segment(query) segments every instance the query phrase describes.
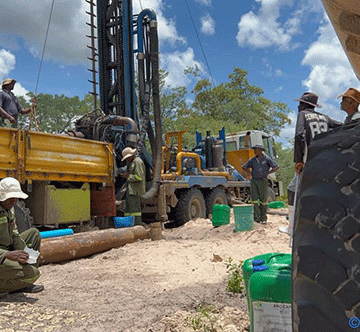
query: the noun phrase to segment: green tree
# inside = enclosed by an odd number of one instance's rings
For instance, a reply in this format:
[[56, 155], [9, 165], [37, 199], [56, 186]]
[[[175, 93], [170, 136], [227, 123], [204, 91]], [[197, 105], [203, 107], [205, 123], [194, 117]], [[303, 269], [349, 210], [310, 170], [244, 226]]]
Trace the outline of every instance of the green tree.
[[[37, 101], [36, 116], [40, 131], [51, 133], [60, 133], [67, 129], [71, 128], [73, 120], [77, 117], [82, 115], [92, 110], [93, 100], [91, 95], [86, 95], [82, 100], [77, 96], [69, 97], [62, 95], [39, 94], [36, 98]], [[28, 116], [21, 116], [19, 119], [19, 128], [28, 128], [29, 119]], [[22, 104], [23, 107], [29, 107], [29, 103], [26, 102], [24, 98], [20, 97], [19, 100]], [[33, 93], [28, 93], [29, 99], [33, 98]]]
[[291, 122], [287, 115], [290, 111], [285, 103], [273, 102], [262, 96], [263, 92], [261, 88], [249, 84], [247, 77], [247, 71], [241, 68], [235, 67], [233, 72], [229, 76], [230, 82], [222, 83], [215, 87], [211, 87], [211, 82], [207, 79], [200, 79], [194, 87], [195, 100], [191, 107], [200, 114], [207, 115], [219, 121], [230, 121], [238, 125], [243, 128], [261, 130], [272, 134], [276, 136], [286, 124]]

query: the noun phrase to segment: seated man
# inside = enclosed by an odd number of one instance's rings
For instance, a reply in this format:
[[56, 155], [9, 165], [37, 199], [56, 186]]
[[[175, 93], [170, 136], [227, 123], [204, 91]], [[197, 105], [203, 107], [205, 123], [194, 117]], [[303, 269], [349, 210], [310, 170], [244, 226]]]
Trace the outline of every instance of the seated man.
[[38, 268], [38, 262], [32, 265], [27, 263], [29, 256], [24, 250], [26, 246], [34, 250], [39, 251], [41, 238], [38, 230], [34, 228], [28, 230], [19, 235], [15, 222], [14, 206], [17, 202], [18, 198], [26, 199], [28, 195], [21, 191], [20, 183], [16, 179], [8, 177], [0, 181], [0, 293], [12, 292], [21, 292], [36, 293], [41, 291], [45, 288], [41, 285], [34, 285], [34, 282], [39, 278], [40, 274]]

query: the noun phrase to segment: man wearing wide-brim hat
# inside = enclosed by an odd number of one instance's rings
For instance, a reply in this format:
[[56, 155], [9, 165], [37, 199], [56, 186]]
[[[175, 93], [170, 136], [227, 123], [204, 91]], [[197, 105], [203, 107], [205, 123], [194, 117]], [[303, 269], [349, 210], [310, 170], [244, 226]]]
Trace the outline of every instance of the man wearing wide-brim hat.
[[[254, 206], [254, 221], [261, 223], [267, 223], [267, 210], [268, 188], [268, 175], [277, 171], [279, 167], [275, 161], [264, 153], [265, 149], [264, 145], [255, 145], [251, 148], [254, 150], [255, 156], [247, 161], [242, 167], [245, 172], [250, 176], [251, 174], [250, 188], [251, 202]], [[249, 169], [251, 169], [251, 173], [250, 175]]]
[[342, 97], [342, 100], [340, 104], [340, 109], [346, 112], [347, 116], [344, 122], [345, 125], [348, 124], [353, 121], [358, 120], [360, 119], [360, 113], [358, 109], [360, 102], [360, 91], [354, 88], [349, 88], [347, 91], [342, 94], [338, 96], [338, 98]]
[[[36, 254], [40, 249], [41, 238], [39, 231], [33, 227], [19, 234], [16, 226], [14, 207], [19, 199], [25, 199], [29, 196], [21, 190], [19, 181], [14, 178], [8, 177], [0, 180], [0, 293], [12, 293], [17, 292], [36, 293], [41, 291], [45, 288], [41, 285], [35, 285], [34, 283], [40, 276], [37, 259], [33, 256], [33, 261], [30, 261], [28, 252], [34, 250]], [[25, 249], [30, 248], [30, 250]]]
[[13, 90], [16, 82], [14, 79], [8, 78], [2, 82], [2, 91], [0, 91], [0, 125], [3, 126], [17, 128], [17, 119], [19, 114], [27, 114], [31, 112], [31, 108], [24, 109], [18, 101], [17, 97], [13, 94], [12, 90]]
[[295, 169], [298, 175], [301, 173], [306, 162], [308, 147], [315, 136], [325, 133], [331, 128], [339, 127], [342, 124], [340, 122], [332, 119], [328, 116], [315, 111], [315, 107], [319, 108], [323, 107], [318, 104], [318, 97], [315, 93], [309, 92], [305, 92], [297, 101], [299, 101], [298, 110], [299, 111], [297, 119], [295, 131], [294, 154]]
[[142, 221], [141, 201], [140, 198], [145, 192], [146, 190], [145, 166], [141, 158], [136, 155], [137, 150], [127, 147], [122, 151], [122, 161], [126, 161], [127, 167], [126, 172], [122, 173], [121, 176], [127, 179], [127, 189], [125, 199], [126, 203], [125, 212], [125, 216], [133, 216], [135, 220], [135, 225], [141, 225]]

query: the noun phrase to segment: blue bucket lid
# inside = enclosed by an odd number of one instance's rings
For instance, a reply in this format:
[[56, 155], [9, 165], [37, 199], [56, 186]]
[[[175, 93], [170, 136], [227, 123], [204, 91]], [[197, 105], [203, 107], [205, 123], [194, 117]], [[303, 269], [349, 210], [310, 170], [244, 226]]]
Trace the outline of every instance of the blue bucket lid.
[[270, 268], [266, 265], [261, 265], [259, 266], [254, 266], [253, 268], [253, 272], [259, 272], [264, 271], [269, 269]]

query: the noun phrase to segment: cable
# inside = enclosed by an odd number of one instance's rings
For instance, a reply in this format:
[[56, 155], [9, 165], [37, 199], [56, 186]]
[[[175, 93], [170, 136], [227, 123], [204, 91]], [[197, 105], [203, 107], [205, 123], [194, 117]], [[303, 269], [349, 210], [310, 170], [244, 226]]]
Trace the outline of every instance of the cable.
[[201, 50], [203, 54], [206, 64], [207, 67], [212, 81], [214, 87], [215, 87], [215, 83], [211, 72], [210, 67], [208, 63], [207, 58], [204, 51], [200, 38], [195, 25], [188, 2], [189, 1], [185, 0], [185, 2], [187, 6], [190, 16], [195, 32], [200, 45]]
[[55, 0], [52, 0], [52, 2], [50, 14], [47, 27], [45, 39], [43, 47], [42, 55], [39, 67], [37, 80], [35, 90], [35, 97], [37, 94], [37, 90], [40, 77], [41, 69], [44, 56], [46, 46], [48, 35], [50, 24], [51, 19], [54, 5]]
[[143, 8], [141, 0], [139, 0], [140, 5], [141, 9], [142, 12]]

